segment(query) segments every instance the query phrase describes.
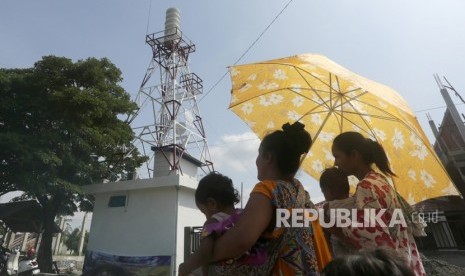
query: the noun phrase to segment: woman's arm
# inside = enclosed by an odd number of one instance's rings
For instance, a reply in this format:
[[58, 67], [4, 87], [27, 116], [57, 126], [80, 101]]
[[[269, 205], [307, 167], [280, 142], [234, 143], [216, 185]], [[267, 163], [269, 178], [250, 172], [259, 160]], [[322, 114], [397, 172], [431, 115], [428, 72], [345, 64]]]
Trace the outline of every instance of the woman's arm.
[[[214, 241], [215, 239], [214, 234], [210, 234], [200, 240], [199, 248], [183, 263], [179, 267], [179, 276], [187, 275], [196, 269], [203, 266], [208, 265], [208, 263], [211, 259], [213, 252]], [[204, 231], [206, 226], [214, 223], [218, 223], [217, 219], [211, 218], [204, 223]]]
[[180, 264], [179, 269], [179, 276], [187, 275], [196, 269], [202, 266], [207, 264], [211, 259], [214, 242], [213, 236], [209, 236], [202, 239], [200, 243], [199, 247], [184, 263]]
[[245, 208], [235, 226], [228, 231], [215, 241], [213, 253], [213, 260], [215, 261], [237, 257], [252, 247], [268, 226], [273, 216], [274, 208], [269, 198], [260, 193], [252, 193]]

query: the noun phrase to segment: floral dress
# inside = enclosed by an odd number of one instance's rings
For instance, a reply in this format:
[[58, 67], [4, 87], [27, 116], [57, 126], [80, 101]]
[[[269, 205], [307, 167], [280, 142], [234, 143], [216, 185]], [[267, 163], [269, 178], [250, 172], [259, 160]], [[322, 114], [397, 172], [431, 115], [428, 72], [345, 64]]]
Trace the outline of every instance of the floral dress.
[[383, 227], [377, 224], [366, 225], [367, 227], [351, 225], [342, 229], [343, 233], [353, 242], [357, 249], [371, 249], [382, 248], [389, 251], [393, 251], [399, 256], [403, 257], [412, 270], [417, 275], [426, 275], [413, 235], [402, 223], [390, 224], [395, 209], [403, 210], [401, 206], [394, 190], [383, 175], [377, 172], [371, 171], [359, 182], [354, 197], [357, 210], [357, 221], [362, 224], [365, 220], [365, 214], [364, 209], [374, 209], [376, 213], [383, 209], [385, 210], [384, 214], [380, 217], [387, 227]]

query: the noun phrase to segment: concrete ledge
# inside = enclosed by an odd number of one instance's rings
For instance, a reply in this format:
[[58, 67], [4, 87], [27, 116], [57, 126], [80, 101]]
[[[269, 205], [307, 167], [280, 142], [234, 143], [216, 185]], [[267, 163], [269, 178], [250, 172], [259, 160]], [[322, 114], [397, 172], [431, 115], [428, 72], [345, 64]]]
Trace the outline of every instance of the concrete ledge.
[[95, 184], [83, 186], [82, 187], [85, 193], [94, 194], [112, 192], [146, 189], [160, 188], [180, 186], [191, 189], [195, 190], [197, 188], [198, 182], [195, 178], [185, 175], [174, 175], [163, 176], [147, 179], [141, 179], [124, 181]]

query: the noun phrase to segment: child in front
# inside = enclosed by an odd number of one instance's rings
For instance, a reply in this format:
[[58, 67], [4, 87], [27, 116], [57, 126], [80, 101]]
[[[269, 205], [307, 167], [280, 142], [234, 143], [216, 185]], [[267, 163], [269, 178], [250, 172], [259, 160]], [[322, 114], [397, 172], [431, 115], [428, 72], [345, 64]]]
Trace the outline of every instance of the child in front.
[[[349, 184], [348, 177], [344, 172], [336, 167], [332, 167], [325, 170], [320, 177], [320, 188], [325, 198], [326, 202], [331, 202], [332, 208], [337, 209], [349, 209], [355, 208], [355, 202], [353, 197], [349, 197], [349, 192], [350, 188]], [[353, 245], [349, 243], [343, 235], [341, 230], [336, 227], [328, 228], [325, 229], [325, 235], [327, 236], [327, 240], [331, 245], [331, 251], [334, 258], [355, 252]], [[325, 203], [324, 207], [326, 215], [328, 215], [328, 208], [329, 204]]]
[[[216, 172], [212, 172], [200, 180], [195, 196], [196, 204], [200, 211], [206, 216], [206, 220], [201, 236], [200, 246], [186, 261], [179, 266], [179, 276], [187, 275], [201, 266], [204, 275], [208, 275], [208, 264], [211, 259], [215, 239], [232, 227], [239, 217], [241, 210], [236, 209], [234, 205], [239, 202], [239, 196], [237, 191], [233, 186], [232, 180], [226, 176]], [[260, 264], [266, 260], [266, 255], [257, 248], [252, 248], [250, 252], [245, 252], [242, 257], [234, 261], [249, 265]]]

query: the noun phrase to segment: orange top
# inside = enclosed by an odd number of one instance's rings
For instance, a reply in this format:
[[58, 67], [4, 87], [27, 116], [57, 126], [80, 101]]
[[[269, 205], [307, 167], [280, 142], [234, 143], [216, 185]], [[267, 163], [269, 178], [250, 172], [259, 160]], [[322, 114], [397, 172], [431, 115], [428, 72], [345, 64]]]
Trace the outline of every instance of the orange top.
[[[331, 261], [331, 254], [321, 227], [317, 219], [316, 221], [312, 221], [313, 235], [313, 244], [310, 245], [315, 252], [318, 269], [321, 272], [325, 265]], [[285, 260], [281, 256], [285, 255], [284, 252], [289, 250], [289, 248], [283, 248], [279, 258], [273, 269], [272, 275], [295, 275], [297, 271], [295, 269], [296, 265], [292, 263], [300, 258], [290, 261], [288, 255]], [[259, 193], [264, 195], [274, 202], [274, 192], [277, 186], [277, 182], [270, 180], [265, 180], [255, 185], [255, 186], [251, 193]], [[285, 228], [281, 227], [282, 228], [275, 228], [272, 233], [263, 234], [265, 238], [277, 238], [284, 232]], [[301, 248], [294, 248], [293, 251], [298, 250], [304, 250]], [[290, 246], [296, 246], [293, 242]], [[302, 265], [297, 265], [297, 267], [302, 267]]]

